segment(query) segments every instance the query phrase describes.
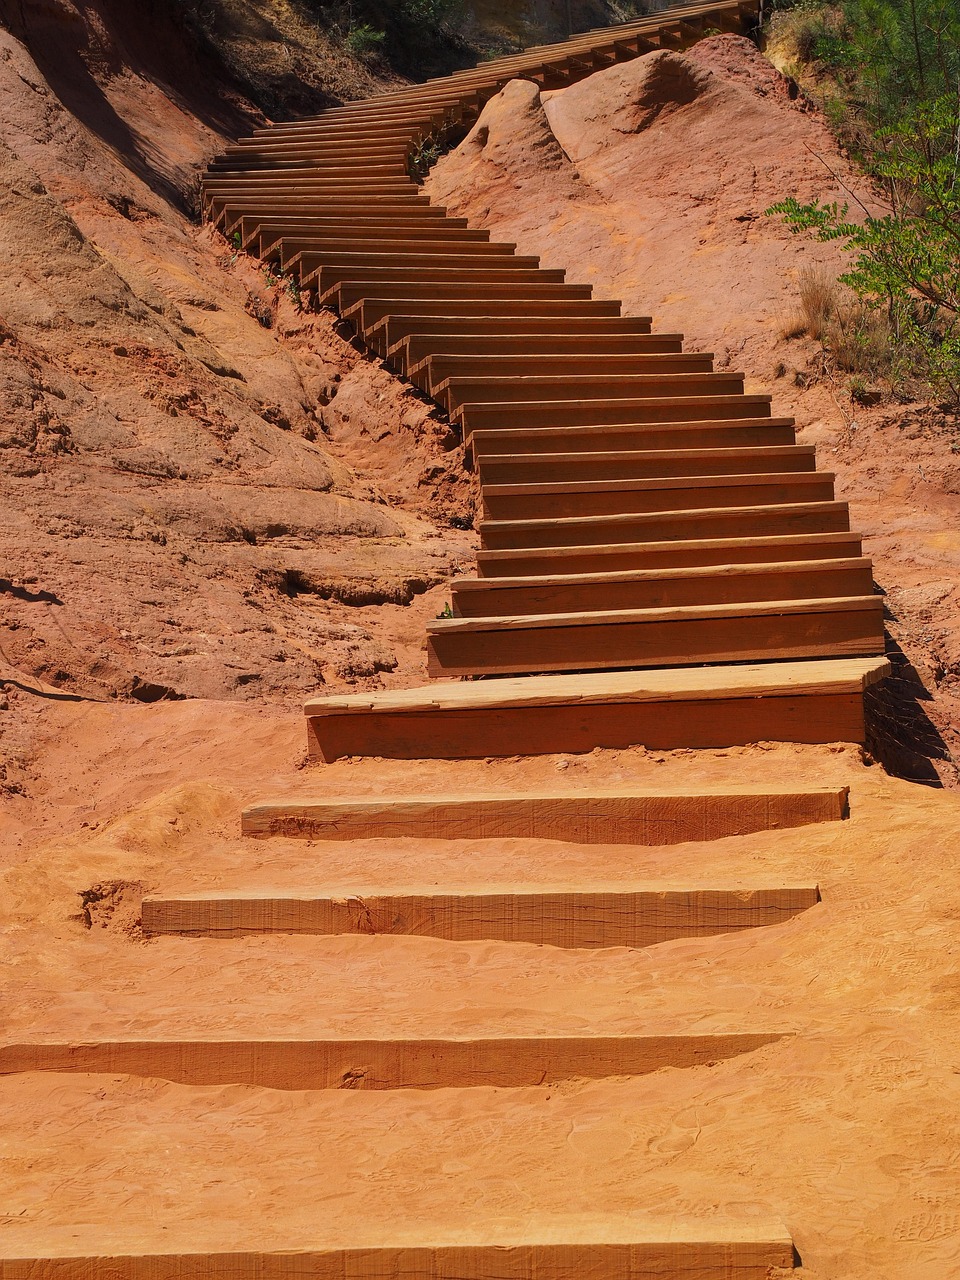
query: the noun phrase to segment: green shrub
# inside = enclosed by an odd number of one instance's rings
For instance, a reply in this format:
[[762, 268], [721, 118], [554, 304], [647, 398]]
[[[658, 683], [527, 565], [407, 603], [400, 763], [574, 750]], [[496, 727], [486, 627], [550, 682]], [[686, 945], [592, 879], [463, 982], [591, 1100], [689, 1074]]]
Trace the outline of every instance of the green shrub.
[[347, 48], [358, 57], [366, 58], [380, 53], [385, 37], [385, 32], [377, 29], [365, 23], [352, 28], [346, 36], [344, 42]]

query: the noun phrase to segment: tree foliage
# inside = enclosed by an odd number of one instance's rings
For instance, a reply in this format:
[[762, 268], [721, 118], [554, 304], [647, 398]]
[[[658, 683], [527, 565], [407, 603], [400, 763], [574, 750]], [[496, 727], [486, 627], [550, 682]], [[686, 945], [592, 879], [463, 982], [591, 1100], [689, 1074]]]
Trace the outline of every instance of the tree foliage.
[[872, 308], [886, 308], [896, 343], [919, 365], [932, 385], [960, 402], [960, 9], [955, 0], [844, 0], [840, 21], [827, 28], [814, 45], [814, 55], [831, 70], [843, 88], [848, 139], [855, 138], [859, 159], [886, 197], [887, 212], [877, 215], [861, 205], [854, 217], [848, 205], [814, 203], [803, 205], [791, 197], [771, 207], [793, 230], [812, 232], [820, 239], [838, 241], [854, 256], [853, 266], [840, 278]]

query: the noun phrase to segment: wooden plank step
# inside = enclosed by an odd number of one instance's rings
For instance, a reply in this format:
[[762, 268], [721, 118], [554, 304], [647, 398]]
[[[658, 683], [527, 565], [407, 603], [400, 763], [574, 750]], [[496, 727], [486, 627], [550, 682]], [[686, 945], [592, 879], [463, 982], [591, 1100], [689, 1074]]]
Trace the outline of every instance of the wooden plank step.
[[425, 334], [454, 335], [470, 333], [497, 335], [507, 333], [521, 342], [529, 336], [560, 334], [587, 335], [650, 335], [652, 322], [650, 317], [625, 317], [612, 313], [578, 317], [575, 324], [541, 313], [522, 314], [502, 312], [496, 315], [468, 311], [464, 314], [427, 315], [423, 314], [389, 316], [368, 332], [367, 339], [382, 356], [398, 349], [398, 345], [412, 335]]
[[318, 164], [330, 160], [361, 160], [372, 163], [398, 158], [405, 159], [415, 146], [408, 131], [400, 130], [389, 136], [379, 138], [370, 136], [348, 140], [329, 140], [325, 142], [303, 142], [279, 141], [274, 144], [247, 145], [228, 148], [208, 166], [207, 172], [212, 173], [258, 170], [262, 167], [282, 167], [288, 164]]
[[559, 840], [584, 844], [668, 845], [846, 819], [849, 791], [847, 787], [795, 790], [760, 785], [747, 791], [732, 788], [650, 792], [619, 789], [592, 789], [588, 792], [381, 797], [376, 799], [304, 800], [294, 799], [251, 805], [242, 812], [242, 834], [246, 837], [346, 841], [373, 838], [468, 839], [522, 838]]
[[364, 239], [389, 237], [401, 228], [404, 237], [427, 236], [442, 238], [459, 235], [472, 239], [489, 240], [489, 230], [469, 228], [466, 219], [440, 216], [416, 204], [403, 212], [386, 213], [370, 212], [360, 220], [354, 215], [334, 211], [311, 214], [298, 212], [276, 215], [260, 212], [242, 216], [240, 229], [242, 237], [247, 240], [258, 234], [269, 243], [282, 235], [308, 234], [315, 231], [321, 234], [341, 232]]
[[[279, 198], [274, 201], [216, 198], [211, 201], [207, 211], [208, 220], [229, 236], [238, 230], [242, 218], [256, 217], [265, 220], [319, 216], [354, 216], [361, 218], [375, 210], [377, 217], [392, 216], [403, 217], [408, 210], [415, 210], [419, 217], [428, 206], [420, 198], [408, 195], [393, 196], [329, 198], [319, 201], [315, 198]], [[442, 219], [444, 211], [437, 208], [437, 213]]]
[[[329, 1233], [312, 1226], [306, 1235], [318, 1243], [290, 1243], [282, 1249], [174, 1250], [157, 1236], [155, 1249], [125, 1253], [130, 1244], [111, 1246], [109, 1231], [101, 1232], [95, 1253], [83, 1252], [75, 1229], [59, 1248], [43, 1235], [34, 1246], [0, 1251], [0, 1274], [4, 1280], [191, 1280], [342, 1280], [375, 1276], [387, 1280], [492, 1280], [569, 1280], [573, 1275], [598, 1280], [657, 1280], [682, 1275], [698, 1280], [767, 1280], [774, 1268], [791, 1269], [795, 1255], [791, 1235], [777, 1218], [752, 1216], [739, 1220], [672, 1216], [658, 1218], [604, 1212], [562, 1215], [526, 1210], [518, 1217], [485, 1218], [474, 1214], [461, 1222], [448, 1213], [442, 1222], [385, 1223], [370, 1215], [343, 1241], [324, 1239]], [[113, 1223], [123, 1223], [123, 1213], [118, 1210]], [[141, 1235], [154, 1239], [141, 1222]]]
[[863, 690], [890, 674], [889, 662], [878, 657], [562, 675], [433, 684], [413, 689], [314, 698], [305, 705], [310, 756], [327, 762], [346, 756], [379, 756], [401, 759], [452, 759], [576, 752], [641, 745], [650, 749], [721, 748], [767, 740], [809, 743], [864, 742]]
[[[354, 245], [378, 245], [389, 239], [396, 227], [385, 219], [368, 219], [354, 229], [348, 229], [345, 219], [316, 219], [311, 223], [290, 218], [270, 223], [257, 219], [243, 219], [250, 229], [241, 232], [243, 248], [266, 257], [279, 258], [283, 242], [299, 238], [308, 245], [318, 245], [349, 230]], [[403, 244], [440, 243], [447, 245], [489, 244], [489, 232], [445, 223], [438, 224], [436, 220], [417, 216], [404, 221]]]
[[812, 502], [747, 508], [712, 508], [605, 516], [566, 517], [561, 519], [499, 521], [483, 521], [479, 527], [482, 548], [494, 550], [501, 549], [570, 546], [624, 542], [681, 540], [687, 538], [744, 538], [849, 531], [849, 516], [847, 505], [841, 502]]
[[646, 1074], [667, 1067], [688, 1068], [748, 1053], [784, 1038], [781, 1030], [680, 1035], [470, 1036], [435, 1039], [377, 1037], [366, 1039], [332, 1036], [324, 1039], [263, 1037], [255, 1039], [178, 1038], [97, 1039], [89, 1042], [45, 1041], [0, 1044], [0, 1075], [33, 1071], [129, 1074], [200, 1086], [232, 1084], [291, 1090], [358, 1088], [365, 1089], [499, 1087], [530, 1087], [572, 1078], [593, 1079]]
[[833, 599], [796, 600], [559, 614], [437, 619], [428, 623], [428, 671], [431, 676], [513, 675], [526, 672], [573, 671], [688, 664], [775, 661], [823, 657], [883, 655], [883, 600], [878, 596]]
[[[303, 239], [308, 244], [320, 245], [333, 240], [350, 241], [354, 247], [401, 241], [396, 222], [390, 219], [370, 217], [352, 227], [346, 218], [330, 216], [311, 219], [290, 217], [270, 220], [246, 218], [244, 235], [247, 245], [263, 244], [265, 252], [283, 240]], [[474, 230], [462, 224], [462, 220], [428, 218], [417, 213], [403, 219], [401, 243], [428, 242], [489, 244], [489, 232], [482, 229]]]
[[620, 304], [614, 301], [595, 300], [590, 295], [590, 287], [562, 285], [528, 286], [520, 297], [506, 289], [492, 286], [485, 290], [461, 290], [455, 297], [453, 289], [437, 287], [418, 289], [405, 285], [401, 287], [388, 285], [369, 296], [358, 299], [345, 308], [345, 314], [353, 319], [359, 330], [365, 333], [391, 314], [431, 314], [446, 300], [461, 313], [489, 314], [492, 309], [504, 315], [615, 316], [619, 314]]
[[320, 304], [345, 306], [344, 299], [350, 299], [349, 305], [364, 294], [394, 289], [406, 291], [432, 288], [443, 291], [458, 287], [464, 292], [479, 292], [491, 287], [509, 290], [541, 290], [546, 287], [571, 289], [575, 297], [586, 292], [583, 288], [564, 285], [564, 271], [527, 268], [518, 269], [511, 263], [506, 269], [494, 265], [456, 268], [441, 264], [445, 261], [438, 257], [431, 260], [435, 265], [409, 268], [332, 267], [303, 255], [293, 259], [286, 271], [299, 277], [303, 285], [317, 289]]
[[[345, 315], [366, 300], [391, 291], [423, 298], [435, 306], [456, 294], [458, 305], [462, 305], [464, 296], [473, 300], [484, 300], [489, 307], [498, 302], [590, 302], [590, 284], [563, 284], [562, 271], [550, 271], [449, 270], [442, 268], [402, 269], [371, 272], [357, 269], [330, 284], [324, 295], [324, 301], [330, 305], [338, 305]], [[320, 268], [314, 278], [324, 284], [322, 276], [337, 276], [343, 273]]]
[[566, 324], [575, 322], [578, 326], [598, 320], [620, 321], [620, 303], [589, 298], [572, 302], [533, 300], [514, 301], [502, 299], [449, 302], [378, 296], [391, 293], [390, 287], [379, 291], [377, 297], [364, 300], [363, 306], [355, 309], [350, 318], [360, 336], [378, 354], [385, 352], [390, 326], [398, 321], [402, 324], [415, 324], [420, 316], [432, 325], [436, 323], [436, 312], [446, 307], [448, 314], [456, 310], [459, 319], [488, 317], [494, 310], [501, 318], [499, 324]]
[[407, 336], [388, 351], [389, 358], [403, 369], [412, 371], [429, 358], [538, 355], [559, 357], [565, 354], [576, 355], [588, 354], [610, 356], [678, 353], [682, 351], [683, 335], [675, 333], [554, 333], [546, 332], [521, 334], [514, 332], [489, 333], [467, 332], [445, 334], [434, 332]]
[[655, 569], [545, 577], [453, 578], [451, 586], [454, 617], [484, 617], [631, 609], [785, 600], [868, 596], [872, 590], [872, 562], [867, 558], [759, 564], [734, 564], [692, 568]]
[[315, 160], [295, 160], [285, 164], [273, 160], [262, 164], [244, 165], [228, 165], [208, 169], [204, 182], [215, 184], [244, 179], [273, 180], [349, 179], [360, 176], [376, 179], [398, 176], [409, 180], [406, 162], [402, 155], [373, 160], [361, 154], [353, 158], [330, 158]]
[[462, 238], [454, 231], [447, 237], [436, 234], [428, 239], [416, 239], [399, 236], [377, 239], [360, 238], [348, 239], [336, 232], [327, 237], [321, 232], [304, 232], [281, 237], [273, 254], [286, 267], [295, 256], [312, 256], [331, 265], [362, 265], [374, 268], [408, 267], [420, 265], [421, 259], [439, 257], [449, 266], [464, 267], [489, 265], [504, 268], [515, 263], [517, 268], [536, 269], [539, 265], [539, 257], [516, 255], [512, 244]]
[[486, 486], [534, 484], [581, 481], [623, 480], [680, 476], [733, 475], [814, 471], [816, 458], [814, 446], [784, 445], [748, 448], [642, 449], [546, 454], [482, 454], [476, 459], [481, 481]]
[[530, 432], [563, 426], [634, 425], [657, 423], [755, 419], [769, 414], [771, 397], [765, 394], [725, 394], [721, 391], [684, 395], [679, 390], [673, 395], [652, 395], [631, 399], [563, 400], [532, 402], [475, 402], [462, 405], [458, 411], [465, 441], [470, 444], [474, 430], [483, 429], [489, 431], [523, 429]]
[[593, 424], [550, 427], [539, 425], [535, 430], [497, 426], [473, 431], [470, 436], [471, 453], [482, 464], [484, 458], [504, 455], [533, 457], [540, 454], [616, 452], [698, 450], [791, 446], [795, 445], [794, 418], [766, 416], [712, 419], [707, 412], [701, 420], [653, 423], [604, 422]]
[[810, 471], [801, 472], [700, 475], [614, 480], [592, 480], [482, 486], [484, 517], [494, 520], [512, 520], [622, 514], [683, 509], [754, 506], [811, 502], [828, 502], [834, 500], [834, 474]]
[[850, 531], [786, 536], [702, 539], [670, 542], [630, 542], [531, 549], [481, 550], [477, 556], [477, 571], [481, 578], [496, 581], [504, 577], [578, 576], [639, 570], [698, 568], [712, 566], [789, 562], [828, 557], [855, 559], [861, 556], [861, 538]]
[[249, 890], [148, 896], [142, 902], [143, 929], [146, 936], [178, 935], [231, 938], [250, 935], [283, 933], [321, 935], [384, 934], [439, 938], [450, 941], [500, 941], [569, 948], [648, 947], [679, 938], [705, 937], [780, 924], [819, 902], [817, 886], [706, 888], [619, 885], [612, 887], [531, 891], [514, 886], [492, 892], [415, 890], [384, 893], [364, 889], [346, 893]]
[[541, 404], [552, 401], [566, 402], [632, 400], [648, 396], [664, 395], [674, 392], [679, 396], [735, 395], [743, 392], [744, 375], [736, 372], [684, 372], [663, 374], [570, 375], [515, 377], [450, 377], [434, 388], [434, 397], [453, 416], [463, 405], [494, 404]]
[[272, 126], [262, 132], [242, 138], [224, 147], [221, 157], [231, 158], [236, 156], [268, 154], [288, 148], [309, 150], [313, 148], [351, 146], [363, 147], [405, 143], [410, 136], [408, 128], [402, 127], [373, 134], [342, 128], [321, 129], [318, 136], [311, 139], [308, 132], [302, 132], [292, 137], [284, 136], [282, 126]]
[[367, 291], [404, 290], [435, 287], [439, 290], [450, 290], [460, 281], [464, 291], [478, 292], [488, 286], [541, 290], [545, 287], [572, 289], [575, 296], [581, 296], [584, 287], [564, 285], [564, 272], [560, 269], [547, 270], [518, 266], [509, 260], [492, 258], [485, 264], [475, 259], [473, 267], [451, 267], [443, 256], [424, 257], [422, 266], [385, 268], [365, 265], [331, 266], [317, 255], [306, 254], [293, 258], [285, 269], [318, 289], [322, 296], [363, 285]]
[[416, 192], [416, 188], [409, 178], [400, 175], [377, 178], [355, 177], [259, 179], [253, 174], [241, 180], [211, 179], [202, 183], [201, 196], [205, 204], [217, 199], [232, 199], [251, 198], [270, 201], [285, 197], [318, 197], [340, 194], [356, 197], [379, 194], [392, 195]]
[[475, 330], [412, 334], [398, 342], [389, 355], [403, 355], [411, 369], [429, 358], [449, 357], [464, 358], [499, 356], [505, 357], [537, 355], [554, 356], [625, 356], [681, 352], [684, 347], [684, 333], [632, 333], [628, 332], [572, 333], [565, 332], [521, 333], [500, 326], [499, 332], [485, 333]]
[[405, 242], [397, 251], [379, 252], [361, 247], [354, 252], [336, 252], [294, 241], [288, 245], [283, 241], [282, 259], [285, 269], [292, 269], [298, 261], [301, 272], [306, 275], [319, 268], [340, 271], [340, 278], [347, 278], [351, 269], [364, 269], [368, 271], [416, 270], [443, 267], [449, 270], [512, 270], [523, 273], [539, 271], [539, 258], [521, 257], [497, 247], [497, 253], [489, 254], [489, 245], [459, 246], [463, 251], [450, 251], [455, 247], [438, 242], [431, 248], [427, 242]]
[[[411, 378], [431, 394], [437, 393], [449, 379], [493, 377], [499, 384], [500, 379], [518, 377], [614, 375], [630, 374], [635, 375], [664, 372], [708, 373], [713, 371], [713, 353], [676, 351], [661, 352], [632, 352], [617, 354], [564, 353], [544, 354], [525, 352], [515, 355], [443, 355], [431, 354], [409, 369]], [[497, 399], [510, 398], [498, 394]]]

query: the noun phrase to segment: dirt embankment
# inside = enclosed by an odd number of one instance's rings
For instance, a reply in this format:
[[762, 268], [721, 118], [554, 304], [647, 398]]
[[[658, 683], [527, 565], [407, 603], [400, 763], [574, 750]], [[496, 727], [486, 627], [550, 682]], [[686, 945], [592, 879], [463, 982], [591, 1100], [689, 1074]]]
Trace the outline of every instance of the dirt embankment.
[[470, 558], [472, 537], [450, 527], [449, 516], [469, 513], [473, 499], [450, 433], [425, 402], [360, 353], [335, 327], [332, 316], [302, 313], [292, 292], [190, 216], [200, 170], [228, 137], [255, 124], [258, 114], [172, 24], [151, 33], [121, 5], [49, 1], [7, 14], [10, 29], [0, 33], [0, 243], [8, 267], [0, 282], [0, 462], [5, 478], [0, 530], [0, 678], [9, 677], [8, 700], [22, 683], [84, 696], [295, 696], [323, 685], [414, 683], [423, 675], [423, 620], [440, 610], [438, 585]]
[[427, 185], [432, 197], [552, 267], [567, 268], [569, 279], [590, 282], [599, 296], [622, 298], [625, 314], [652, 314], [656, 330], [684, 332], [689, 349], [714, 351], [718, 368], [744, 370], [750, 392], [772, 392], [774, 413], [796, 415], [802, 441], [817, 444], [820, 468], [836, 472], [838, 496], [850, 502], [852, 519], [876, 565], [876, 579], [889, 604], [887, 623], [898, 677], [883, 713], [884, 752], [906, 776], [957, 778], [952, 758], [960, 743], [960, 419], [927, 404], [888, 404], [866, 409], [852, 402], [844, 378], [827, 372], [817, 343], [783, 336], [795, 328], [800, 273], [815, 267], [835, 277], [844, 267], [841, 250], [794, 237], [764, 210], [786, 196], [843, 200], [843, 186], [863, 188], [863, 180], [839, 151], [824, 120], [745, 38], [718, 35], [681, 54], [661, 52], [609, 69], [565, 90], [541, 94], [532, 83], [515, 81], [490, 103], [466, 141], [433, 169]]

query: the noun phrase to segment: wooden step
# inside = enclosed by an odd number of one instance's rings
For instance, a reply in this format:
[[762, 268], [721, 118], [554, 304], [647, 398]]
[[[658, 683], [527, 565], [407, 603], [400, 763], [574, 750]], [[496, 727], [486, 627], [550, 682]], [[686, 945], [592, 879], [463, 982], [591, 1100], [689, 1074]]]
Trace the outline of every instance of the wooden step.
[[[280, 240], [330, 231], [338, 234], [348, 228], [345, 220], [331, 218], [296, 221], [293, 217], [268, 220], [257, 216], [240, 218], [241, 247], [255, 255], [278, 257]], [[448, 242], [487, 242], [489, 232], [472, 230], [458, 224], [463, 220], [437, 220], [418, 215], [404, 221], [403, 233], [405, 242], [418, 242], [422, 240], [442, 240]], [[379, 242], [394, 229], [395, 225], [386, 219], [369, 218], [354, 229], [354, 239], [364, 243]]]
[[862, 558], [833, 560], [814, 560], [786, 563], [723, 565], [693, 568], [655, 569], [586, 574], [582, 573], [544, 577], [457, 578], [450, 583], [455, 617], [486, 617], [652, 608], [799, 599], [836, 598], [870, 595], [873, 585], [871, 560]]
[[513, 431], [519, 428], [531, 434], [541, 429], [568, 426], [587, 427], [607, 424], [623, 426], [670, 423], [714, 422], [733, 419], [756, 419], [769, 415], [771, 396], [763, 394], [724, 394], [720, 391], [686, 395], [678, 391], [671, 395], [593, 400], [488, 402], [463, 404], [457, 411], [465, 443], [471, 444], [474, 430]]
[[[455, 302], [457, 313], [487, 315], [492, 311], [505, 316], [534, 315], [576, 317], [619, 316], [620, 304], [613, 301], [596, 300], [588, 296], [580, 297], [585, 287], [576, 287], [575, 297], [570, 296], [571, 287], [547, 286], [536, 290], [530, 289], [523, 297], [517, 298], [502, 290], [495, 294], [490, 290], [484, 291], [482, 296], [456, 297], [446, 295], [452, 307]], [[361, 333], [366, 333], [390, 315], [430, 315], [436, 312], [438, 304], [445, 295], [439, 290], [404, 290], [403, 296], [388, 286], [367, 297], [357, 300], [345, 312]]]
[[242, 811], [242, 834], [246, 837], [346, 841], [373, 838], [468, 839], [548, 839], [587, 844], [667, 845], [838, 820], [847, 817], [848, 788], [789, 791], [767, 786], [744, 791], [733, 789], [705, 789], [695, 792], [601, 790], [538, 793], [385, 797], [376, 799], [290, 800], [256, 804]]
[[316, 288], [322, 298], [345, 291], [350, 293], [362, 285], [366, 293], [382, 293], [387, 290], [407, 291], [425, 289], [447, 292], [459, 286], [466, 293], [481, 293], [491, 286], [508, 294], [519, 289], [521, 294], [546, 289], [569, 290], [569, 296], [580, 299], [587, 296], [584, 286], [566, 286], [563, 271], [520, 266], [508, 259], [490, 259], [486, 265], [475, 259], [473, 267], [451, 267], [443, 256], [425, 257], [421, 266], [387, 268], [364, 265], [334, 265], [320, 260], [319, 255], [306, 254], [293, 258], [286, 269], [308, 286]]
[[[373, 212], [377, 217], [394, 216], [401, 218], [414, 211], [419, 216], [431, 207], [425, 200], [413, 195], [381, 196], [372, 197], [347, 197], [327, 198], [320, 201], [314, 198], [278, 198], [274, 200], [234, 200], [230, 197], [214, 198], [207, 209], [208, 219], [228, 236], [239, 230], [243, 218], [258, 218], [265, 221], [322, 216], [336, 217], [351, 216], [362, 218]], [[438, 219], [445, 217], [443, 208], [434, 208]]]
[[772, 1030], [685, 1035], [485, 1036], [432, 1039], [379, 1037], [368, 1039], [332, 1036], [324, 1039], [263, 1037], [255, 1039], [93, 1039], [89, 1042], [51, 1041], [0, 1044], [0, 1075], [34, 1071], [120, 1074], [153, 1077], [196, 1086], [236, 1084], [288, 1090], [359, 1088], [365, 1089], [498, 1087], [513, 1088], [537, 1086], [573, 1078], [586, 1079], [647, 1074], [667, 1067], [688, 1068], [748, 1053], [782, 1039], [785, 1032]]
[[[678, 350], [665, 352], [632, 352], [617, 354], [562, 353], [556, 354], [540, 354], [526, 352], [516, 355], [429, 355], [409, 369], [411, 379], [442, 402], [441, 388], [450, 380], [491, 378], [499, 385], [503, 379], [552, 376], [577, 377], [596, 375], [638, 375], [654, 373], [708, 373], [713, 371], [713, 353], [686, 353]], [[497, 395], [497, 399], [509, 399], [509, 396]]]
[[539, 264], [537, 255], [517, 255], [515, 243], [489, 240], [489, 232], [458, 225], [453, 219], [433, 220], [417, 216], [391, 226], [385, 220], [367, 220], [355, 227], [346, 226], [343, 220], [317, 218], [311, 223], [304, 222], [299, 226], [288, 223], [278, 238], [284, 263], [296, 253], [312, 250], [330, 256], [332, 260], [371, 255], [388, 259], [397, 254], [413, 253], [420, 255], [435, 253], [486, 257], [495, 256], [519, 259], [529, 266]]
[[558, 334], [593, 335], [649, 335], [652, 322], [650, 317], [624, 317], [613, 311], [607, 302], [605, 312], [598, 311], [566, 320], [540, 311], [535, 313], [504, 312], [499, 307], [496, 316], [475, 309], [452, 315], [432, 315], [423, 313], [388, 316], [377, 326], [367, 332], [366, 337], [380, 354], [386, 355], [409, 337], [421, 334], [456, 335], [462, 333], [498, 334], [507, 332], [521, 343], [526, 337]]
[[834, 474], [810, 471], [804, 472], [700, 475], [614, 480], [590, 480], [482, 486], [483, 518], [494, 520], [529, 520], [729, 507], [748, 507], [832, 501], [834, 497]]
[[[466, 293], [482, 293], [492, 289], [523, 295], [544, 289], [566, 289], [563, 271], [511, 267], [504, 269], [498, 267], [450, 268], [439, 257], [433, 260], [437, 265], [428, 267], [385, 269], [360, 266], [332, 267], [324, 263], [313, 265], [317, 260], [305, 255], [290, 263], [289, 272], [300, 279], [303, 286], [316, 289], [320, 304], [348, 308], [369, 293], [381, 293], [389, 289], [406, 292], [420, 289], [441, 292], [458, 288]], [[584, 287], [568, 287], [573, 297], [587, 297]]]
[[433, 397], [453, 416], [465, 405], [504, 404], [543, 404], [555, 401], [565, 403], [628, 401], [674, 393], [678, 396], [728, 396], [742, 394], [744, 374], [733, 372], [681, 372], [659, 374], [570, 375], [515, 377], [449, 377], [434, 387]]
[[856, 559], [861, 555], [861, 538], [852, 532], [834, 532], [782, 536], [703, 539], [693, 538], [683, 541], [617, 543], [532, 549], [482, 550], [477, 554], [477, 573], [484, 579], [498, 580], [503, 577], [564, 576], [644, 570], [788, 562], [829, 557]]
[[218, 200], [254, 200], [271, 202], [287, 197], [321, 198], [327, 195], [349, 195], [355, 198], [376, 195], [397, 195], [417, 191], [410, 179], [402, 176], [378, 178], [325, 178], [257, 179], [254, 174], [245, 179], [236, 181], [211, 179], [202, 183], [201, 198], [205, 205]]
[[359, 239], [351, 242], [309, 234], [284, 237], [275, 256], [286, 270], [297, 259], [317, 265], [346, 268], [363, 267], [371, 270], [441, 266], [458, 269], [483, 267], [532, 271], [539, 267], [539, 257], [516, 255], [513, 246], [497, 242], [465, 241], [455, 239], [411, 240], [400, 238], [392, 240], [375, 240]]
[[262, 245], [262, 255], [271, 254], [273, 260], [279, 260], [285, 242], [296, 242], [307, 248], [313, 247], [326, 249], [329, 244], [348, 243], [353, 251], [362, 250], [383, 251], [382, 246], [400, 243], [407, 246], [441, 244], [450, 252], [450, 246], [486, 247], [485, 252], [490, 252], [489, 232], [458, 225], [462, 220], [445, 219], [441, 222], [417, 215], [403, 220], [402, 241], [396, 239], [401, 233], [388, 220], [370, 218], [355, 227], [348, 227], [345, 220], [332, 218], [303, 221], [298, 225], [291, 219], [268, 222], [246, 219], [245, 223], [251, 224], [250, 244], [253, 251]]
[[[382, 1221], [370, 1215], [345, 1239], [313, 1225], [303, 1231], [309, 1243], [288, 1243], [283, 1248], [171, 1251], [172, 1242], [150, 1233], [149, 1224], [139, 1223], [140, 1235], [152, 1244], [147, 1252], [128, 1252], [129, 1244], [111, 1245], [109, 1231], [103, 1232], [95, 1253], [80, 1252], [79, 1230], [68, 1232], [59, 1246], [40, 1230], [34, 1248], [17, 1245], [15, 1258], [0, 1249], [0, 1272], [5, 1280], [216, 1280], [402, 1280], [569, 1280], [573, 1276], [601, 1280], [659, 1280], [682, 1275], [694, 1280], [767, 1280], [775, 1268], [792, 1269], [795, 1250], [789, 1232], [778, 1219], [753, 1215], [742, 1219], [663, 1217], [603, 1212], [561, 1215], [526, 1209], [522, 1214], [488, 1218], [475, 1214], [462, 1221], [450, 1210], [432, 1224], [419, 1216], [415, 1222]], [[113, 1224], [124, 1222], [119, 1209]]]
[[813, 446], [786, 445], [737, 448], [650, 450], [641, 449], [547, 454], [481, 454], [476, 458], [481, 481], [484, 486], [560, 483], [577, 481], [624, 480], [681, 476], [736, 475], [794, 472], [812, 472], [815, 468], [815, 450]]
[[635, 514], [533, 520], [483, 521], [479, 527], [482, 549], [499, 549], [574, 546], [620, 542], [659, 541], [711, 538], [745, 538], [849, 531], [849, 514], [846, 504], [839, 502], [811, 502], [747, 508], [704, 508]]
[[611, 422], [553, 427], [538, 425], [536, 429], [503, 427], [497, 424], [491, 429], [474, 430], [469, 437], [470, 451], [482, 466], [484, 459], [505, 455], [534, 458], [541, 454], [595, 454], [599, 452], [674, 451], [691, 449], [701, 451], [732, 448], [769, 448], [795, 445], [794, 419], [762, 416], [712, 419], [707, 413], [701, 420], [646, 423]]
[[460, 333], [427, 332], [408, 336], [392, 346], [387, 353], [392, 362], [405, 371], [414, 371], [424, 360], [454, 357], [543, 355], [558, 358], [565, 354], [618, 356], [681, 352], [683, 339], [681, 334], [657, 333], [580, 332], [574, 333], [485, 333], [464, 331]]
[[329, 254], [310, 250], [294, 254], [284, 259], [283, 267], [305, 281], [316, 275], [321, 287], [329, 287], [337, 282], [366, 276], [375, 285], [377, 279], [409, 281], [415, 288], [418, 278], [429, 280], [425, 273], [443, 270], [450, 275], [435, 277], [441, 282], [469, 276], [471, 287], [481, 285], [486, 279], [510, 282], [513, 278], [535, 288], [539, 281], [556, 281], [565, 279], [560, 271], [552, 275], [539, 271], [537, 260], [505, 255], [484, 259], [479, 255], [407, 252], [391, 255], [370, 253], [344, 254]]
[[249, 935], [284, 933], [321, 935], [384, 934], [438, 938], [450, 941], [500, 941], [569, 948], [648, 947], [679, 938], [704, 937], [780, 924], [819, 902], [818, 887], [674, 887], [619, 885], [611, 887], [531, 891], [510, 886], [498, 892], [414, 890], [385, 893], [363, 889], [336, 893], [251, 890], [147, 896], [141, 908], [145, 936], [175, 935], [232, 938]]
[[651, 749], [721, 748], [768, 740], [809, 743], [864, 742], [863, 690], [890, 674], [888, 662], [877, 657], [546, 676], [434, 684], [414, 689], [311, 699], [306, 705], [309, 755], [328, 762], [346, 756], [379, 756], [401, 759], [452, 759], [576, 752], [641, 745]]
[[345, 157], [310, 160], [301, 159], [283, 163], [275, 160], [249, 166], [229, 165], [209, 169], [204, 181], [214, 187], [227, 182], [251, 179], [271, 181], [349, 179], [361, 176], [372, 179], [391, 178], [397, 176], [410, 180], [403, 153], [389, 157], [372, 159], [364, 155], [358, 155], [352, 159]]
[[465, 676], [656, 667], [684, 664], [778, 661], [846, 655], [856, 657], [884, 654], [883, 599], [872, 596], [686, 606], [669, 608], [470, 618], [441, 618], [428, 623], [428, 671], [431, 676]]

